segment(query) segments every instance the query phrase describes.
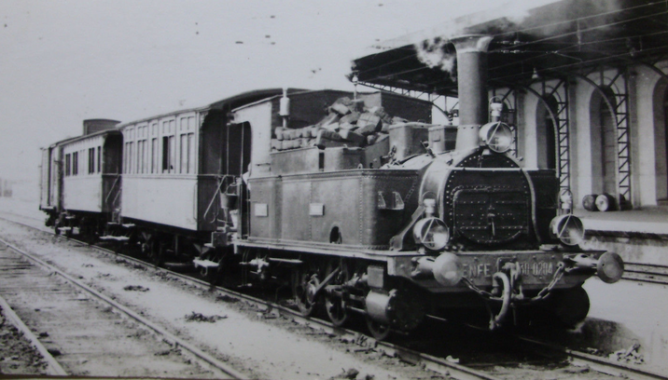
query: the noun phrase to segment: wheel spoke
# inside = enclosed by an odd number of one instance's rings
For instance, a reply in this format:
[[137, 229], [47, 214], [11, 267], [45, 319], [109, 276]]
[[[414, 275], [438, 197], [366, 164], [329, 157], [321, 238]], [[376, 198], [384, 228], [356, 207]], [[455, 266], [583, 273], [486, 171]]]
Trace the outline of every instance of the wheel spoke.
[[[328, 294], [325, 298], [325, 305], [326, 311], [331, 322], [337, 327], [343, 326], [348, 319], [347, 301], [344, 292], [337, 292], [337, 294]], [[331, 280], [330, 285], [343, 285], [351, 278], [346, 263], [342, 260], [331, 260], [328, 264], [326, 273], [329, 274], [338, 268], [340, 269], [338, 274]]]
[[313, 297], [309, 295], [309, 292], [313, 292], [318, 285], [319, 281], [316, 273], [308, 271], [294, 270], [292, 277], [292, 287], [293, 299], [299, 311], [302, 316], [309, 316], [313, 313], [315, 304]]

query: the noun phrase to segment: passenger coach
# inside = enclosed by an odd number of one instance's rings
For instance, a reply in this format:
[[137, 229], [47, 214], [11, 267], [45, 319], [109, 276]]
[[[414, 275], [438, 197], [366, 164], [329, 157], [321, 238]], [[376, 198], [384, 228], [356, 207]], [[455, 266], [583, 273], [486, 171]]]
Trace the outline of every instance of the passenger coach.
[[121, 183], [120, 171], [122, 159], [121, 153], [122, 135], [114, 128], [120, 121], [104, 119], [91, 119], [83, 121], [84, 135], [60, 141], [42, 150], [40, 209], [48, 214], [47, 226], [54, 225], [56, 233], [72, 234], [73, 228], [85, 229], [83, 232], [94, 233], [104, 228], [106, 221], [110, 219], [112, 212], [119, 208]]
[[135, 238], [141, 242], [143, 250], [157, 262], [162, 262], [167, 255], [172, 259], [191, 258], [200, 254], [213, 231], [223, 224], [218, 193], [229, 186], [247, 170], [250, 152], [251, 136], [249, 131], [227, 128], [230, 110], [261, 99], [281, 94], [283, 89], [266, 89], [240, 94], [203, 107], [178, 111], [123, 124], [118, 127], [123, 136], [123, 187], [120, 218], [115, 221], [116, 231], [110, 230], [102, 239], [128, 241]]

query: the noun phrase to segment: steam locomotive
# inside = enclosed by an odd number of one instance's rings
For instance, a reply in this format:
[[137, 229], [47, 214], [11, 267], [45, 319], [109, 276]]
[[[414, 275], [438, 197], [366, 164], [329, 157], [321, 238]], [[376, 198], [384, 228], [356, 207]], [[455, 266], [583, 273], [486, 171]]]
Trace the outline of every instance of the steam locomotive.
[[543, 310], [570, 327], [582, 321], [589, 311], [589, 299], [581, 284], [594, 274], [607, 283], [618, 281], [624, 272], [622, 259], [615, 253], [583, 250], [580, 246], [585, 232], [581, 220], [560, 208], [559, 183], [554, 170], [525, 170], [509, 152], [514, 139], [510, 127], [499, 120], [499, 105], [488, 103], [485, 81], [487, 36], [464, 36], [452, 40], [457, 49], [460, 120], [456, 126], [430, 124], [431, 103], [385, 92], [361, 93], [272, 89], [244, 93], [201, 108], [175, 112], [119, 125], [113, 120], [86, 121], [92, 132], [57, 143], [43, 150], [41, 205], [58, 232], [70, 234], [77, 230], [108, 240], [137, 244], [154, 262], [167, 265], [176, 260], [192, 263], [208, 279], [227, 277], [242, 283], [278, 283], [290, 285], [293, 305], [304, 315], [310, 315], [320, 303], [335, 326], [344, 325], [353, 312], [364, 316], [373, 335], [382, 340], [392, 331], [408, 332], [416, 328], [426, 317], [451, 318], [471, 312], [484, 317], [491, 329], [511, 322], [511, 312]]

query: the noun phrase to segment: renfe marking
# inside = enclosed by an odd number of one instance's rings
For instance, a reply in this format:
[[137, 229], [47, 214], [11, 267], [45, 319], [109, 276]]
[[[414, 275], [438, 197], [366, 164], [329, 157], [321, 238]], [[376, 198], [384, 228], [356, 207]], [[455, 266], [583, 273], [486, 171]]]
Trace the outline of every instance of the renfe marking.
[[487, 263], [481, 263], [472, 265], [464, 263], [462, 266], [464, 272], [464, 276], [470, 278], [483, 277], [492, 276], [491, 268], [491, 264]]
[[[525, 274], [533, 276], [546, 276], [554, 274], [554, 263], [550, 261], [536, 261], [532, 262], [526, 261], [520, 261], [519, 263], [521, 274]], [[463, 263], [462, 267], [465, 277], [472, 278], [490, 277], [494, 274], [492, 264], [488, 263], [475, 263], [473, 264]]]

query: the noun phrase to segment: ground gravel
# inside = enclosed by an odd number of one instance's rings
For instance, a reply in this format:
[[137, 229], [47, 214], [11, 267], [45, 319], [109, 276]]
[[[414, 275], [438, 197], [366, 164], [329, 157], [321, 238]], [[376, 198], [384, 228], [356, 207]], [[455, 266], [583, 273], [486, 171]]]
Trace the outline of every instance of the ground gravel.
[[0, 375], [46, 375], [46, 369], [47, 365], [42, 356], [24, 335], [5, 317], [4, 310], [0, 306]]

